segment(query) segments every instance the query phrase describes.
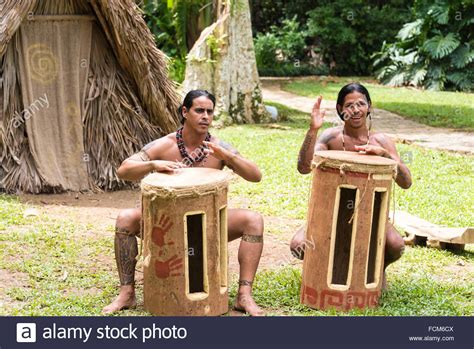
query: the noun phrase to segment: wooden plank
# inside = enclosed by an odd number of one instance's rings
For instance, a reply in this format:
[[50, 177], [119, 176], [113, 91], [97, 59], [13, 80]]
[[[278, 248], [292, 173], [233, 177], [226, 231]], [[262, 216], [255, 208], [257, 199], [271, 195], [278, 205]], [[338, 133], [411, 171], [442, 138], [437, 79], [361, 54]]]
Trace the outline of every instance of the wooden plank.
[[[427, 221], [403, 211], [395, 211], [395, 224], [409, 234], [413, 235], [426, 237], [432, 240], [437, 240], [442, 242], [460, 244], [474, 244], [474, 228], [470, 227], [466, 228], [449, 228], [440, 226]], [[393, 212], [391, 212], [389, 217], [393, 217]]]

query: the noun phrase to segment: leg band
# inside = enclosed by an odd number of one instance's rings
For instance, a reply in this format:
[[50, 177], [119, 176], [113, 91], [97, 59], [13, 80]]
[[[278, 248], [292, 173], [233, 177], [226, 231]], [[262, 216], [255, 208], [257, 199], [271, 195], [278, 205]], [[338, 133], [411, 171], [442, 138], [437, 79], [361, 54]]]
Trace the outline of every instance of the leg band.
[[121, 285], [134, 285], [134, 279], [135, 267], [137, 262], [138, 248], [137, 241], [134, 233], [128, 231], [124, 229], [116, 228], [116, 231], [114, 243], [115, 255], [120, 282]]
[[239, 280], [238, 285], [241, 286], [251, 286], [253, 285], [253, 281], [241, 280]]
[[251, 243], [263, 243], [263, 236], [259, 235], [255, 235], [243, 234], [242, 237], [242, 241], [248, 242]]

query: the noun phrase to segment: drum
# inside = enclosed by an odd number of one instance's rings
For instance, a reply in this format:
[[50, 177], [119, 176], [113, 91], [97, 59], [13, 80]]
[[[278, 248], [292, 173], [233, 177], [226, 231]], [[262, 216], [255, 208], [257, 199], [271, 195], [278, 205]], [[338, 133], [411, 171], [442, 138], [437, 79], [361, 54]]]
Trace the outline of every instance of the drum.
[[389, 201], [392, 179], [396, 174], [397, 163], [390, 159], [351, 152], [337, 151], [317, 151], [314, 156], [312, 186], [308, 210], [301, 296], [301, 303], [313, 308], [324, 310], [330, 308], [344, 310], [377, 306], [381, 291], [383, 275], [385, 239], [388, 220]]
[[186, 168], [178, 170], [175, 174], [153, 173], [144, 178], [141, 183], [144, 272], [144, 308], [154, 315], [175, 316], [215, 316], [228, 312], [227, 255], [227, 198], [229, 173], [219, 170], [203, 168]]

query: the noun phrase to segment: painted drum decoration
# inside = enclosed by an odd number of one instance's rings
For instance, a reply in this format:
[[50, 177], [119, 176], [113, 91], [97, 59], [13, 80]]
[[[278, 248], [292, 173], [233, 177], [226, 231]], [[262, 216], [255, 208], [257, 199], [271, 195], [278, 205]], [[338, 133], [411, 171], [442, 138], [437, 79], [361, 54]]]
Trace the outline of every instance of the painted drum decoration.
[[313, 308], [324, 310], [331, 308], [345, 310], [377, 306], [382, 288], [385, 240], [388, 221], [389, 202], [392, 180], [396, 173], [397, 166], [395, 161], [382, 157], [342, 151], [316, 151], [313, 160], [313, 173], [311, 195], [309, 202], [301, 294], [301, 303]]
[[227, 249], [227, 198], [229, 173], [219, 170], [203, 168], [185, 168], [177, 170], [175, 174], [153, 173], [144, 178], [141, 183], [142, 205], [142, 219], [144, 270], [144, 308], [154, 315], [173, 316], [215, 316], [228, 312]]

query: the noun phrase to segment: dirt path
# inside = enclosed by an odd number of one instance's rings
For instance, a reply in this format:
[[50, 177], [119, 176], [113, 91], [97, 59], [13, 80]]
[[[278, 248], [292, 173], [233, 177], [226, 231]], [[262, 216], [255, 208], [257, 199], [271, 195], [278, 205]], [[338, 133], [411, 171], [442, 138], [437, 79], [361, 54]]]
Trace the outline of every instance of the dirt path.
[[[464, 132], [443, 128], [436, 128], [420, 124], [388, 111], [380, 109], [375, 109], [373, 115], [373, 128], [378, 131], [388, 134], [397, 141], [409, 143], [432, 149], [452, 151], [462, 153], [474, 155], [474, 132]], [[263, 96], [264, 100], [269, 101], [276, 102], [301, 111], [307, 113], [311, 112], [314, 102], [313, 98], [300, 96], [281, 90], [281, 83], [289, 81], [288, 79], [261, 79]], [[323, 100], [322, 107], [327, 109], [326, 121], [336, 124], [342, 124], [335, 110], [336, 102], [331, 100]]]

